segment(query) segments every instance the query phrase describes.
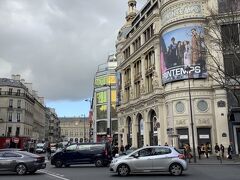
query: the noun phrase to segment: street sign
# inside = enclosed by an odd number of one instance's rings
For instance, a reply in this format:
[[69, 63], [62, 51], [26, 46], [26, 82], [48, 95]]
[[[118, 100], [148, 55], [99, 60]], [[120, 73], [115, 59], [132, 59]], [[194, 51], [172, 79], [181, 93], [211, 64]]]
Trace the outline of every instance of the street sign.
[[13, 138], [13, 142], [17, 144], [19, 143], [19, 138]]

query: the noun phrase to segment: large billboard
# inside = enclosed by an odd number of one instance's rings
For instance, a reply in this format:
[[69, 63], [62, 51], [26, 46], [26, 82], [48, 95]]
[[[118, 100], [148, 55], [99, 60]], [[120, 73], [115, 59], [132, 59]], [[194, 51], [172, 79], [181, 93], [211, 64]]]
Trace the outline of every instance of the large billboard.
[[[164, 84], [169, 82], [181, 80], [189, 78], [205, 78], [207, 77], [205, 52], [203, 28], [200, 26], [188, 26], [164, 33], [162, 34], [161, 39], [161, 50], [160, 59], [162, 79], [162, 83]], [[186, 67], [190, 67], [189, 74]]]

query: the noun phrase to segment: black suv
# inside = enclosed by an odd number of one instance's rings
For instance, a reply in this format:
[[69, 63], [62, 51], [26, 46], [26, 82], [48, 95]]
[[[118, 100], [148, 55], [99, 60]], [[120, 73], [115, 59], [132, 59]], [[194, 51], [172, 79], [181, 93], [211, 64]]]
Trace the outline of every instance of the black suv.
[[54, 165], [59, 168], [63, 166], [68, 167], [71, 165], [78, 164], [90, 164], [95, 163], [95, 166], [98, 167], [104, 166], [108, 166], [112, 159], [111, 154], [111, 147], [109, 143], [81, 143], [79, 144], [72, 144], [55, 153], [51, 158], [51, 164]]

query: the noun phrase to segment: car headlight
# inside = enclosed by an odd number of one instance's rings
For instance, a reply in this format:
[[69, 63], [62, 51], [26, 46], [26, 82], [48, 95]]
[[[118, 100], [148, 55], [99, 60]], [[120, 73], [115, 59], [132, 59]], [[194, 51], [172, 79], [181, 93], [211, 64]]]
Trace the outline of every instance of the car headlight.
[[113, 158], [112, 163], [116, 163], [118, 160], [119, 159], [114, 159]]

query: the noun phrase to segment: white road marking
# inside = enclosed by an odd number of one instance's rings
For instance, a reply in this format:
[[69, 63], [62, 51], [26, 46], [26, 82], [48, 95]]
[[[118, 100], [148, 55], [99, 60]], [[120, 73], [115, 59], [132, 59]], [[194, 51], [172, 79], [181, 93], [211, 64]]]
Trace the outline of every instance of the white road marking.
[[47, 174], [47, 175], [55, 177], [59, 179], [66, 180], [70, 180], [70, 179], [62, 177], [64, 175], [50, 173], [50, 172], [42, 170], [40, 170], [38, 171], [46, 174]]

